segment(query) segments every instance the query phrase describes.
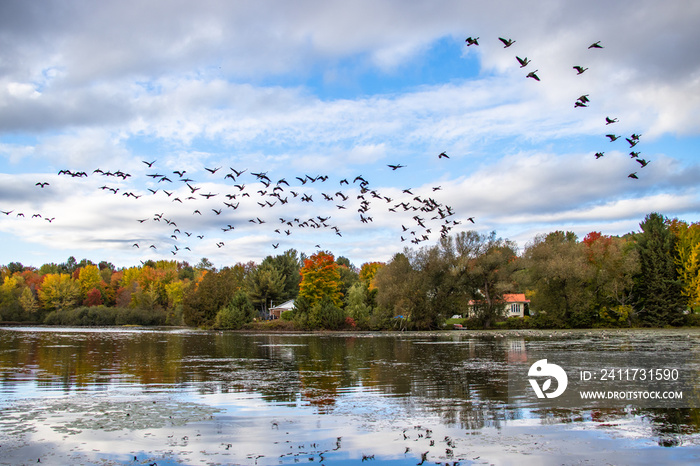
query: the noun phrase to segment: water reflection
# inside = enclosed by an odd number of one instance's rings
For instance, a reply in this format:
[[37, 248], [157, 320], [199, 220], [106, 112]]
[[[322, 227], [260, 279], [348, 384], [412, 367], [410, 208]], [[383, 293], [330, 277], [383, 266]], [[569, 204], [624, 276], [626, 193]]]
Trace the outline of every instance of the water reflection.
[[[3, 412], [0, 433], [5, 452], [23, 461], [32, 456], [81, 452], [83, 462], [113, 461], [119, 463], [158, 457], [158, 464], [213, 462], [252, 464], [291, 464], [295, 462], [338, 463], [377, 459], [408, 465], [428, 461], [471, 463], [566, 464], [570, 458], [605, 460], [605, 454], [625, 452], [621, 464], [641, 464], [649, 461], [691, 463], [697, 459], [700, 425], [698, 409], [618, 409], [590, 410], [532, 409], [508, 399], [508, 365], [527, 363], [529, 353], [547, 349], [565, 352], [590, 351], [623, 351], [629, 347], [645, 347], [652, 351], [679, 350], [697, 352], [700, 334], [684, 332], [533, 332], [489, 333], [453, 332], [429, 334], [248, 334], [174, 330], [33, 329], [0, 329], [0, 389]], [[7, 452], [8, 440], [22, 437], [25, 443]], [[640, 445], [649, 451], [642, 458], [629, 452]], [[119, 435], [105, 436], [106, 431], [119, 431]], [[594, 454], [590, 442], [601, 447]], [[545, 451], [536, 447], [548, 441]]]

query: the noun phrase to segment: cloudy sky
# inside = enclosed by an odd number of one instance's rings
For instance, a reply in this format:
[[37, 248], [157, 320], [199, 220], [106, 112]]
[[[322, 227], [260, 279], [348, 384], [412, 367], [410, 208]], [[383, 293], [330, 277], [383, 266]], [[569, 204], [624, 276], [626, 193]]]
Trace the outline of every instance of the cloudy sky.
[[[320, 248], [349, 258], [354, 264], [387, 259], [404, 248], [431, 245], [442, 235], [470, 229], [493, 231], [524, 246], [537, 234], [558, 230], [620, 234], [637, 230], [645, 215], [653, 211], [690, 221], [700, 220], [700, 53], [700, 4], [696, 1], [577, 2], [341, 1], [43, 1], [0, 1], [0, 211], [0, 265], [15, 261], [34, 266], [76, 257], [128, 266], [147, 259], [210, 260], [218, 267], [281, 253], [290, 247], [309, 254]], [[588, 96], [585, 108], [574, 105], [580, 96]], [[478, 38], [478, 45], [467, 46], [466, 37]], [[515, 56], [531, 61], [522, 69]], [[507, 49], [498, 37], [515, 41]]]

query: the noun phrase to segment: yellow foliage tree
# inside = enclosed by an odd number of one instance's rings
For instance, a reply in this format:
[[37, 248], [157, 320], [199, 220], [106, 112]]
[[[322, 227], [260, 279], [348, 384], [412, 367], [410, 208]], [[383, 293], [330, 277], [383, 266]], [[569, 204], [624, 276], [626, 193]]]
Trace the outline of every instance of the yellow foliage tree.
[[369, 262], [362, 265], [360, 270], [359, 277], [365, 284], [370, 291], [376, 289], [376, 287], [374, 284], [374, 278], [378, 270], [385, 266], [385, 263], [381, 262]]
[[84, 299], [92, 289], [99, 287], [103, 280], [98, 267], [94, 265], [87, 265], [79, 270], [78, 283], [80, 287], [81, 295]]
[[678, 274], [683, 284], [682, 294], [687, 297], [690, 305], [695, 306], [700, 305], [700, 223], [693, 223], [689, 225], [685, 222], [676, 219], [670, 222], [670, 228], [676, 237], [675, 254], [674, 258]]
[[72, 278], [70, 274], [47, 274], [44, 278], [41, 287], [38, 292], [40, 300], [45, 309], [50, 310], [61, 310], [68, 309], [75, 306], [80, 297], [80, 286]]

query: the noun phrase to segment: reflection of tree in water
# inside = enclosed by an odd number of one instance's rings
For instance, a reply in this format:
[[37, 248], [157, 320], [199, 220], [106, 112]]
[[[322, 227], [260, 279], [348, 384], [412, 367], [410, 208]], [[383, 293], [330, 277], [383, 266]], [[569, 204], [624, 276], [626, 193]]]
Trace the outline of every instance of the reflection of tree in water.
[[638, 410], [635, 414], [641, 417], [650, 424], [653, 435], [657, 437], [659, 446], [670, 447], [683, 445], [683, 440], [684, 436], [700, 432], [700, 410], [688, 408], [683, 409], [679, 408], [675, 409], [671, 408], [659, 408], [657, 409], [650, 409]]
[[356, 414], [357, 410], [372, 410], [378, 417], [391, 414], [409, 417], [439, 418], [441, 423], [474, 431], [488, 427], [499, 428], [505, 422], [535, 415], [541, 424], [589, 423], [601, 428], [621, 429], [631, 417], [642, 418], [661, 446], [682, 445], [684, 436], [700, 433], [700, 411], [691, 409], [597, 410], [569, 410], [543, 409], [532, 412], [508, 406], [508, 364], [523, 345], [513, 345], [513, 339], [497, 337], [493, 334], [470, 335], [459, 333], [414, 335], [394, 334], [307, 334], [291, 335], [206, 332], [79, 332], [43, 332], [11, 336], [6, 333], [0, 339], [0, 362], [3, 390], [10, 393], [17, 381], [32, 377], [41, 386], [66, 390], [86, 386], [96, 387], [127, 383], [188, 386], [202, 393], [253, 393], [272, 403], [311, 405], [320, 413]]

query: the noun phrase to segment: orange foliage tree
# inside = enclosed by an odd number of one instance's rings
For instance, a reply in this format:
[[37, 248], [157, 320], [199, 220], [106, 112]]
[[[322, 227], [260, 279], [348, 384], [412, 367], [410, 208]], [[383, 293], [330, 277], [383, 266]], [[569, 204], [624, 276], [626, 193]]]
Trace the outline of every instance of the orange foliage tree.
[[385, 266], [385, 263], [381, 262], [369, 262], [363, 264], [360, 271], [359, 276], [360, 280], [364, 282], [368, 290], [372, 290], [376, 288], [374, 284], [374, 278], [376, 274], [379, 269]]
[[337, 306], [341, 305], [340, 278], [339, 267], [335, 260], [333, 255], [320, 251], [304, 261], [304, 265], [300, 271], [301, 277], [299, 292], [299, 297], [306, 298], [310, 306], [318, 303], [325, 298], [329, 299]]

